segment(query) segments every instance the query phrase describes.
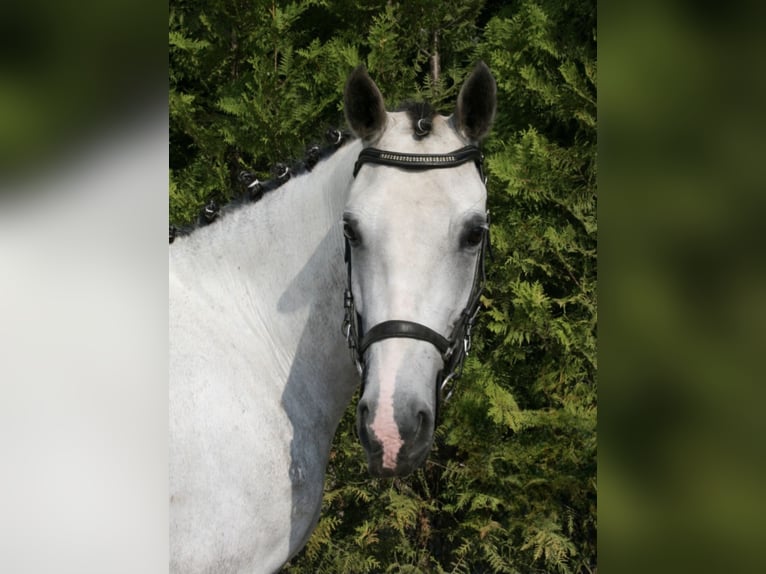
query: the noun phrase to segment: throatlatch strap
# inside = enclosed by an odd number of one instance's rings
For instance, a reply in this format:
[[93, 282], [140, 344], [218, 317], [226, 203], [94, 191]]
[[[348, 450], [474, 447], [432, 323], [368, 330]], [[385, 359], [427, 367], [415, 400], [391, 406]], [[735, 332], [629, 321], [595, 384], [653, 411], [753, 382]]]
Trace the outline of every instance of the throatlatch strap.
[[468, 145], [447, 154], [414, 154], [388, 151], [375, 148], [366, 148], [361, 151], [356, 162], [353, 174], [355, 178], [364, 163], [373, 163], [416, 170], [421, 170], [439, 168], [446, 168], [458, 166], [474, 159], [481, 172], [482, 154], [478, 147], [474, 145]]

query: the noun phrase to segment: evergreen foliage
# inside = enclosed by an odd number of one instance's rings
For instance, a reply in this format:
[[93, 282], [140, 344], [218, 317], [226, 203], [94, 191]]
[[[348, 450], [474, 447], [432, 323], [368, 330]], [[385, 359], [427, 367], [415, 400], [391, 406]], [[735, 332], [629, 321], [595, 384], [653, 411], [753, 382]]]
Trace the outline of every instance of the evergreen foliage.
[[[254, 0], [170, 0], [171, 223], [187, 224], [208, 199], [226, 200], [237, 187], [236, 175], [245, 168], [266, 179], [274, 162], [302, 155], [303, 148], [329, 125], [341, 125], [342, 89], [348, 72], [363, 61], [389, 103], [419, 97], [450, 113], [460, 86], [476, 58], [486, 60], [498, 83], [498, 117], [485, 146], [488, 165], [493, 257], [488, 263], [489, 281], [471, 354], [454, 396], [442, 411], [433, 451], [425, 467], [406, 479], [376, 480], [368, 478], [364, 454], [355, 433], [353, 402], [336, 434], [327, 475], [322, 517], [306, 548], [285, 567], [285, 573], [392, 572], [590, 573], [596, 570], [596, 16], [593, 0], [519, 0], [512, 3], [472, 0], [448, 0], [401, 2], [333, 0]], [[438, 78], [434, 78], [433, 56], [439, 54]]]

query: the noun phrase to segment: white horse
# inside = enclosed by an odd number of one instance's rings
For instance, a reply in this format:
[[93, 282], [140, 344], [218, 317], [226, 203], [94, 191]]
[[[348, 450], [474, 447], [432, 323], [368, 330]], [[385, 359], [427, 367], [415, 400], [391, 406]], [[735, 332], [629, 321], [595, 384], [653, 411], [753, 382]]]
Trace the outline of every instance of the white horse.
[[[358, 431], [372, 476], [408, 475], [426, 460], [432, 443], [440, 389], [460, 367], [481, 291], [488, 222], [478, 142], [488, 133], [495, 112], [496, 84], [485, 64], [479, 63], [462, 87], [453, 116], [433, 115], [426, 106], [389, 114], [379, 90], [361, 66], [349, 76], [344, 97], [346, 120], [357, 138], [257, 202], [226, 211], [217, 221], [175, 240], [170, 249], [170, 571], [273, 573], [304, 546], [318, 519], [332, 437], [362, 375], [363, 391], [358, 408]], [[346, 317], [340, 334], [345, 290]], [[346, 355], [349, 344], [357, 366]]]

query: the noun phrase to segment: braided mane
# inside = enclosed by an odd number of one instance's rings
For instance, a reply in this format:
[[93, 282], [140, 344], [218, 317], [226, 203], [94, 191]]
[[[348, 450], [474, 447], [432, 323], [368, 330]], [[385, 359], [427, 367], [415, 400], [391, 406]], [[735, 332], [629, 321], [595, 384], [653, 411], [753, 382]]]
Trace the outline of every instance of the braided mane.
[[[292, 163], [276, 163], [271, 170], [272, 179], [260, 182], [252, 172], [243, 169], [237, 177], [242, 189], [225, 205], [221, 206], [213, 199], [209, 200], [201, 210], [195, 223], [180, 228], [173, 225], [169, 226], [169, 244], [177, 237], [191, 233], [196, 229], [207, 225], [216, 220], [223, 211], [229, 211], [258, 200], [265, 194], [278, 188], [295, 176], [311, 171], [316, 164], [330, 156], [337, 150], [354, 137], [351, 133], [340, 129], [330, 128], [325, 134], [325, 146], [313, 145], [308, 148], [303, 159]], [[418, 139], [426, 137], [430, 132], [436, 111], [429, 102], [406, 101], [394, 110], [406, 112], [411, 122], [414, 135]]]
[[412, 128], [415, 136], [419, 139], [427, 136], [430, 132], [433, 118], [436, 114], [436, 111], [430, 103], [424, 102], [408, 101], [400, 105], [396, 111], [402, 111], [406, 112], [412, 124]]

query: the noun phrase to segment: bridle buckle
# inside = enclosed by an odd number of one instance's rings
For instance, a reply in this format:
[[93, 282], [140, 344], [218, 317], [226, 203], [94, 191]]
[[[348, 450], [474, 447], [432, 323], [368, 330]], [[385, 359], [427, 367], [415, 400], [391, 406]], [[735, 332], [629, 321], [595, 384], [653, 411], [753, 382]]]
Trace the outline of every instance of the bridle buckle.
[[[454, 391], [455, 387], [454, 381], [460, 376], [460, 372], [456, 371], [453, 371], [443, 380], [440, 386], [440, 398], [442, 402], [447, 403], [451, 397]], [[448, 389], [448, 391], [445, 396], [445, 389]], [[462, 367], [460, 370], [462, 371]]]

